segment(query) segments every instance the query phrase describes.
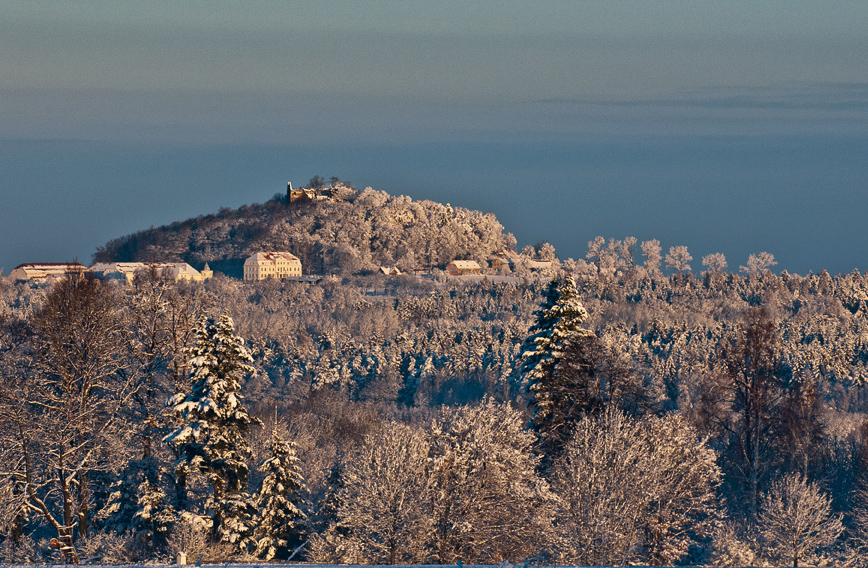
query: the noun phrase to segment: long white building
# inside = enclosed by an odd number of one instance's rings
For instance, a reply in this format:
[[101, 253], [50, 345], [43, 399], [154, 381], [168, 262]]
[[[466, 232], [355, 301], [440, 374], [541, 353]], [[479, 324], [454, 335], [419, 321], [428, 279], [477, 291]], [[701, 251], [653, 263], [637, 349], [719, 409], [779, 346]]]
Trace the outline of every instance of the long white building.
[[177, 281], [182, 280], [200, 282], [211, 277], [213, 273], [207, 263], [201, 272], [196, 270], [187, 263], [151, 263], [129, 262], [119, 262], [115, 263], [96, 263], [87, 270], [97, 277], [108, 280], [117, 279], [132, 283], [137, 272], [155, 268], [162, 277]]
[[88, 269], [80, 263], [24, 263], [14, 268], [9, 275], [15, 280], [20, 280], [38, 282], [44, 282], [63, 277], [70, 273], [82, 273]]

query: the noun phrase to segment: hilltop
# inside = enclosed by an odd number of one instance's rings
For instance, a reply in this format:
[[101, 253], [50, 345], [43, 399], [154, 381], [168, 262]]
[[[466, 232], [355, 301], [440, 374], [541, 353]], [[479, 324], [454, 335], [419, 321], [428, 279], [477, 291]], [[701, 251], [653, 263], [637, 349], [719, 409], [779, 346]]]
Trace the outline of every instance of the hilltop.
[[306, 273], [346, 275], [376, 270], [381, 266], [396, 266], [405, 271], [444, 265], [456, 258], [484, 261], [498, 251], [515, 246], [515, 238], [505, 231], [494, 215], [426, 200], [415, 201], [405, 196], [395, 196], [369, 188], [361, 191], [333, 177], [329, 185], [318, 185], [315, 177], [308, 193], [314, 198], [292, 201], [289, 194], [279, 194], [264, 204], [243, 205], [237, 209], [222, 208], [215, 214], [205, 215], [138, 232], [112, 240], [95, 253], [93, 262], [186, 262], [195, 266], [208, 262], [216, 270], [239, 277], [244, 258], [260, 250], [287, 250], [299, 257]]

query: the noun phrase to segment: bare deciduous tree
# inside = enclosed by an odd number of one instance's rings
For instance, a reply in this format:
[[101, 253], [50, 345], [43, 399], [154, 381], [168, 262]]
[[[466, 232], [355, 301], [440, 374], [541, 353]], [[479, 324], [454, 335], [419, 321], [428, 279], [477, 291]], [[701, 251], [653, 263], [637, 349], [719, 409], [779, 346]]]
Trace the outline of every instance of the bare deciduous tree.
[[698, 536], [710, 532], [718, 515], [715, 491], [721, 477], [715, 453], [682, 418], [674, 415], [640, 420], [631, 419], [611, 408], [598, 418], [585, 418], [578, 426], [554, 472], [554, 488], [562, 503], [558, 519], [558, 545], [564, 562], [593, 566], [624, 565], [643, 560], [656, 565], [670, 565], [681, 559]]
[[382, 427], [367, 438], [363, 446], [348, 462], [343, 474], [344, 488], [341, 495], [336, 524], [314, 539], [312, 553], [315, 561], [322, 561], [370, 564], [410, 564], [428, 562], [427, 544], [430, 533], [430, 516], [427, 512], [427, 500], [425, 496], [425, 481], [429, 444], [424, 433], [409, 426], [397, 423], [385, 423]]
[[689, 254], [686, 246], [671, 246], [665, 259], [667, 268], [671, 268], [676, 270], [680, 273], [692, 271], [689, 262], [693, 260], [693, 257]]
[[86, 538], [90, 528], [93, 500], [90, 481], [94, 474], [119, 468], [124, 460], [129, 429], [121, 413], [134, 391], [135, 376], [127, 372], [126, 335], [119, 312], [119, 302], [114, 287], [79, 275], [71, 275], [56, 283], [47, 296], [43, 307], [33, 320], [33, 348], [26, 375], [5, 384], [3, 415], [12, 447], [17, 456], [14, 474], [26, 494], [28, 507], [56, 530], [58, 545], [66, 562], [75, 563], [79, 560], [74, 541], [75, 533]]
[[707, 267], [707, 271], [711, 273], [722, 273], [728, 266], [725, 256], [721, 253], [713, 253], [702, 257], [702, 264]]
[[817, 561], [830, 546], [836, 541], [843, 531], [841, 516], [832, 513], [831, 499], [821, 491], [817, 485], [807, 481], [805, 477], [799, 474], [789, 474], [775, 482], [768, 493], [764, 496], [764, 502], [758, 518], [758, 526], [769, 550], [774, 558], [794, 567]]
[[748, 259], [747, 266], [740, 266], [740, 271], [750, 275], [755, 275], [760, 274], [768, 270], [772, 266], [777, 265], [773, 255], [767, 252], [761, 252], [757, 254], [750, 254]]
[[738, 459], [738, 468], [744, 484], [745, 498], [750, 519], [756, 519], [761, 481], [767, 469], [769, 456], [774, 440], [771, 434], [777, 426], [777, 413], [783, 397], [780, 378], [780, 352], [776, 323], [765, 309], [752, 307], [745, 312], [740, 326], [728, 339], [721, 350], [722, 374], [720, 378], [726, 405], [715, 418], [717, 423], [730, 437]]

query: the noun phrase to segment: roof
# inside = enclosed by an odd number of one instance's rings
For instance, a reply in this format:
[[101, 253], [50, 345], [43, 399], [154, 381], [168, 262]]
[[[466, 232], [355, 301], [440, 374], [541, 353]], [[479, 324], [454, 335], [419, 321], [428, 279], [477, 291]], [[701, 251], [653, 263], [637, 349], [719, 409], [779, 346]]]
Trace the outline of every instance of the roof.
[[283, 251], [265, 251], [261, 252], [258, 252], [250, 256], [247, 260], [254, 260], [259, 261], [261, 260], [273, 262], [278, 258], [283, 258], [291, 261], [295, 260], [300, 262], [300, 259], [291, 253]]
[[481, 269], [480, 265], [476, 261], [472, 260], [455, 260], [449, 263], [453, 265], [457, 268], [462, 269], [462, 268], [467, 269], [471, 269], [475, 268], [477, 269]]
[[192, 277], [200, 276], [200, 273], [188, 264], [186, 263], [161, 263], [156, 266], [162, 271], [166, 271], [176, 279], [183, 275], [188, 275]]
[[15, 269], [55, 270], [65, 268], [82, 269], [86, 269], [85, 266], [77, 262], [70, 263], [25, 263], [18, 265]]
[[137, 262], [118, 262], [114, 263], [97, 263], [90, 267], [88, 270], [92, 272], [110, 272], [133, 273], [146, 267], [145, 263]]

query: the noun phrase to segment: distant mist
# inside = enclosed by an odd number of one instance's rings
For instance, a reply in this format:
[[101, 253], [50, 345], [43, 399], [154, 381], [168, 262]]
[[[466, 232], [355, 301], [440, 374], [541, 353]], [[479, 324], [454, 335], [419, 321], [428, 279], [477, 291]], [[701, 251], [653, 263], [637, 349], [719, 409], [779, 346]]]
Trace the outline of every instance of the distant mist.
[[695, 258], [714, 252], [724, 252], [733, 267], [744, 263], [751, 252], [770, 251], [780, 263], [776, 268], [802, 274], [826, 268], [832, 274], [868, 268], [868, 235], [864, 230], [864, 213], [867, 209], [868, 137], [852, 135], [806, 135], [698, 136], [657, 134], [648, 136], [568, 137], [478, 142], [463, 140], [416, 143], [349, 142], [344, 144], [203, 145], [108, 143], [71, 141], [1, 141], [0, 146], [4, 206], [0, 212], [0, 265], [6, 274], [21, 262], [88, 260], [99, 245], [124, 234], [244, 204], [265, 201], [285, 189], [287, 180], [300, 185], [315, 175], [338, 176], [356, 185], [493, 213], [522, 246], [546, 240], [554, 244], [560, 257], [583, 258], [588, 241], [597, 236], [660, 240], [664, 248], [685, 244]]

